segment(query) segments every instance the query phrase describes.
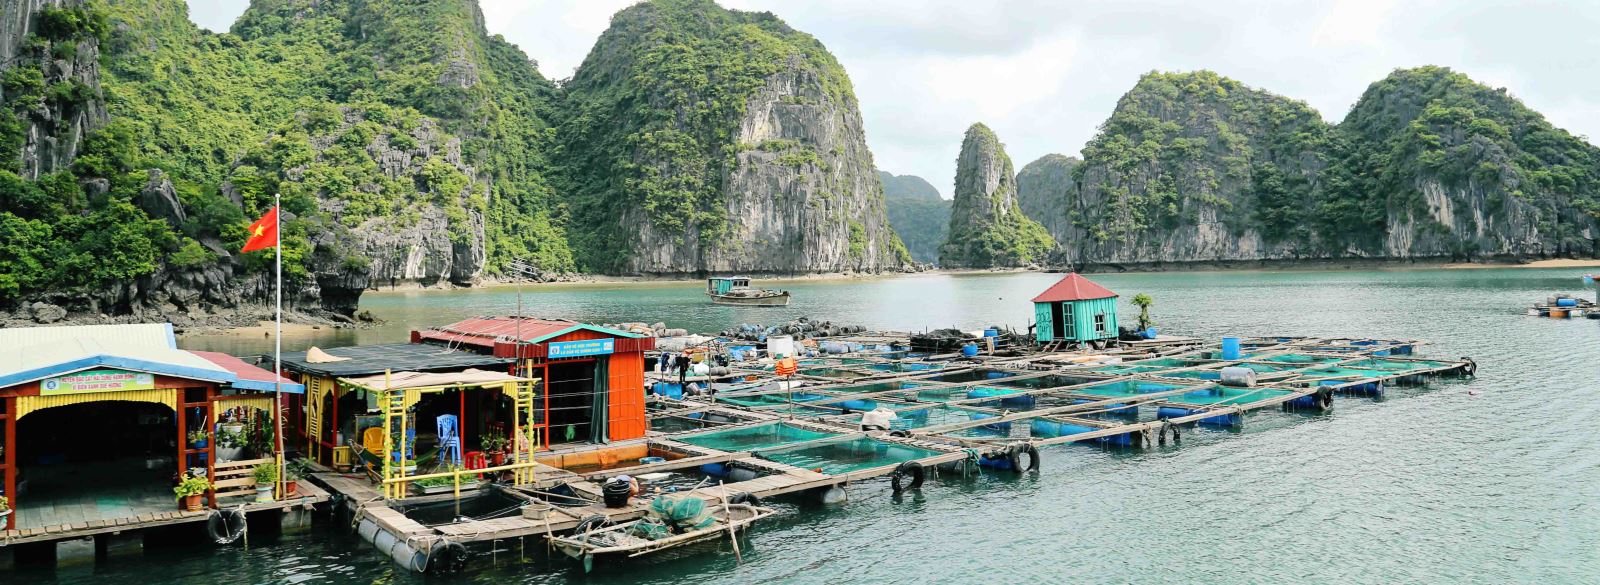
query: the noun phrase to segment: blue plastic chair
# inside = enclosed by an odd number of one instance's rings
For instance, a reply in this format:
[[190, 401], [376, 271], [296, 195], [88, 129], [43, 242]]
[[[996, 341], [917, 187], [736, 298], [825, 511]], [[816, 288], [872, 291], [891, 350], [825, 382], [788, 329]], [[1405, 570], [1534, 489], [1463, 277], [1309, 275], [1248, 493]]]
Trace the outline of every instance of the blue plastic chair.
[[436, 420], [440, 455], [441, 461], [452, 463], [457, 466], [461, 466], [464, 461], [458, 428], [456, 415], [439, 415]]

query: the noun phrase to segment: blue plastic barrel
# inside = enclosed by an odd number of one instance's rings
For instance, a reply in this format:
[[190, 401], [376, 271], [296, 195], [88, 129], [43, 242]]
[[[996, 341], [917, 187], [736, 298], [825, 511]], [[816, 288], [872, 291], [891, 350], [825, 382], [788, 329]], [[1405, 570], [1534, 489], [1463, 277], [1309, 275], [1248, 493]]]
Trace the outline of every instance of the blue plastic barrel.
[[1153, 326], [1147, 328], [1141, 333], [1141, 337], [1145, 339], [1155, 339], [1158, 335], [1158, 329]]
[[1572, 298], [1560, 298], [1562, 299], [1557, 299], [1556, 306], [1561, 307], [1573, 307], [1577, 306], [1577, 300]]
[[978, 355], [979, 351], [976, 344], [967, 344], [962, 347], [961, 352], [963, 356], [970, 357], [974, 357]]
[[1222, 340], [1222, 359], [1227, 360], [1236, 360], [1241, 358], [1241, 342], [1240, 338], [1234, 337], [1224, 337]]
[[999, 333], [997, 329], [992, 328], [984, 329], [984, 337], [989, 337], [991, 338], [998, 337]]

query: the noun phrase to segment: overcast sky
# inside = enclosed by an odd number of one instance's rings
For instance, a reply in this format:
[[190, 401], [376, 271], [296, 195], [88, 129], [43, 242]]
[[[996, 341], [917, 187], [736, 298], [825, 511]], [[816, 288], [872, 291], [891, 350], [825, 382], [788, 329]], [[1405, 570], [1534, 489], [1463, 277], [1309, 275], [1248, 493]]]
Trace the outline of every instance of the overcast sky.
[[[1450, 66], [1484, 83], [1507, 88], [1560, 127], [1595, 140], [1600, 129], [1600, 2], [1458, 0], [1454, 1], [1336, 0], [1332, 1], [1150, 0], [719, 0], [727, 8], [773, 11], [794, 27], [818, 37], [844, 65], [856, 86], [877, 167], [897, 174], [920, 174], [950, 198], [960, 140], [967, 125], [980, 120], [998, 132], [1017, 168], [1052, 151], [1075, 156], [1143, 72], [1210, 69], [1253, 86], [1306, 101], [1331, 121], [1341, 120], [1367, 86], [1396, 68], [1432, 64]], [[538, 61], [548, 78], [569, 78], [614, 13], [633, 0], [481, 0], [491, 33], [501, 33]], [[189, 0], [194, 21], [207, 28], [226, 31], [249, 0]]]

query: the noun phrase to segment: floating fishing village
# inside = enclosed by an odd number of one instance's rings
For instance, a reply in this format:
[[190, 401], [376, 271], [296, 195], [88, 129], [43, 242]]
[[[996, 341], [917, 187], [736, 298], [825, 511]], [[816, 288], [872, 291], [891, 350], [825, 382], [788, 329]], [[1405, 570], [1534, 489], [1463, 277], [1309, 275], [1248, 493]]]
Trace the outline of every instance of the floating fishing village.
[[[775, 498], [798, 498], [847, 507], [854, 493], [918, 491], [938, 477], [1033, 473], [1070, 448], [1141, 450], [1180, 445], [1188, 434], [1240, 428], [1263, 409], [1322, 414], [1341, 401], [1380, 399], [1389, 388], [1476, 375], [1472, 358], [1424, 358], [1422, 340], [1264, 336], [1209, 339], [1161, 334], [1144, 315], [1118, 319], [1117, 294], [1075, 273], [1032, 298], [1034, 321], [1027, 329], [881, 331], [806, 319], [771, 325], [741, 324], [701, 335], [648, 323], [596, 324], [516, 315], [480, 317], [411, 332], [409, 343], [339, 347], [244, 358], [178, 349], [169, 324], [0, 329], [0, 346], [23, 348], [0, 355], [0, 423], [5, 502], [0, 554], [20, 566], [138, 547], [147, 539], [199, 534], [211, 546], [229, 546], [289, 525], [353, 532], [407, 571], [441, 573], [465, 570], [487, 557], [547, 546], [587, 568], [673, 548], [693, 554], [728, 554], [704, 541], [728, 542], [736, 556], [743, 534], [776, 512], [763, 504]], [[177, 445], [172, 452], [120, 458], [92, 457], [109, 442]], [[86, 424], [104, 432], [65, 432]]]

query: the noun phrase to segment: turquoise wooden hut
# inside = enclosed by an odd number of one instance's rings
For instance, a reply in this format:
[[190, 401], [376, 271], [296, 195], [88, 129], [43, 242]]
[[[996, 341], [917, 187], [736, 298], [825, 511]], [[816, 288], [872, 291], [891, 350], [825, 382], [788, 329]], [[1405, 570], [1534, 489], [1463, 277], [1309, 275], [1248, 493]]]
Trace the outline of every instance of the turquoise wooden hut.
[[1036, 339], [1042, 343], [1073, 341], [1082, 343], [1118, 337], [1117, 306], [1117, 294], [1076, 273], [1071, 273], [1032, 300], [1035, 305]]

